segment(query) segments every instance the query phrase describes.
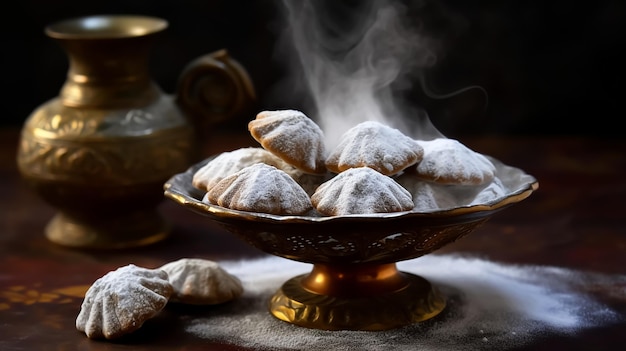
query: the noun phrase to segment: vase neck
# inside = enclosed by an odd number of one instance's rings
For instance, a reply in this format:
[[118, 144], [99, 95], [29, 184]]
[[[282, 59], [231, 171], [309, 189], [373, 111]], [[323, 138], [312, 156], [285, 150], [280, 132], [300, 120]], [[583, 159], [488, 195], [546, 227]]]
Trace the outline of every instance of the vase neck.
[[81, 107], [88, 107], [125, 108], [141, 106], [149, 103], [159, 96], [160, 90], [156, 84], [152, 81], [149, 70], [149, 57], [152, 40], [151, 35], [137, 38], [81, 39], [57, 39], [68, 55], [69, 61], [69, 68], [67, 78], [60, 92], [61, 99], [66, 106]]

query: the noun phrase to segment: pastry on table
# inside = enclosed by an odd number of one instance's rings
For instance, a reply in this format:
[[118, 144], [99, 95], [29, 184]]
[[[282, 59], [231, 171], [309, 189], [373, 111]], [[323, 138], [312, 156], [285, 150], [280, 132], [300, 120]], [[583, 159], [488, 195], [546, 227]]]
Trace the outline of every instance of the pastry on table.
[[285, 172], [273, 166], [262, 163], [258, 163], [247, 167], [221, 180], [206, 193], [202, 201], [232, 209], [251, 212], [256, 212], [280, 215], [299, 215], [309, 212], [312, 208], [310, 197], [302, 187], [290, 176]]
[[422, 160], [423, 150], [417, 141], [405, 135], [399, 130], [375, 121], [366, 121], [358, 124], [347, 131], [341, 136], [339, 143], [328, 156], [325, 162], [327, 168], [332, 172], [339, 173], [351, 168], [364, 167], [369, 167], [385, 175], [391, 176], [399, 173], [406, 168], [415, 164]]
[[384, 213], [406, 211], [413, 209], [414, 205], [411, 194], [393, 179], [369, 167], [359, 167], [345, 170], [319, 186], [311, 198], [311, 202], [318, 212], [330, 216], [357, 214], [363, 214]]
[[221, 304], [239, 297], [243, 292], [243, 287], [241, 281], [235, 276], [230, 274], [226, 271], [216, 262], [210, 260], [195, 258], [185, 258], [172, 262], [159, 267], [168, 274], [169, 280], [174, 290], [173, 294], [169, 301], [187, 304], [202, 305], [206, 305]]
[[90, 338], [96, 339], [100, 338], [115, 339], [139, 329], [146, 321], [159, 313], [166, 305], [173, 292], [173, 288], [168, 279], [167, 273], [163, 270], [142, 268], [131, 264], [110, 272], [95, 281], [86, 292], [79, 314], [76, 320], [76, 328]]
[[293, 110], [278, 110], [274, 111], [263, 111], [257, 114], [255, 119], [248, 123], [248, 129], [254, 139], [260, 143], [262, 147], [276, 155], [291, 165], [307, 173], [316, 174], [324, 174], [326, 170], [324, 162], [326, 157], [325, 138], [323, 131], [318, 125], [301, 111]]

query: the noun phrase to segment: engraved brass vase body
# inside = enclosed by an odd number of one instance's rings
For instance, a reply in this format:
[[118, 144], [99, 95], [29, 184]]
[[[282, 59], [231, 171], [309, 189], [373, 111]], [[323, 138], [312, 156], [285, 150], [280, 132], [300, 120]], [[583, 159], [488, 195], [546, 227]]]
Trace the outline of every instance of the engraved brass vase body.
[[69, 57], [69, 68], [67, 78], [58, 96], [42, 104], [25, 121], [18, 150], [17, 163], [23, 178], [29, 182], [43, 199], [59, 211], [46, 226], [46, 236], [53, 242], [67, 246], [86, 248], [114, 248], [144, 245], [159, 241], [168, 235], [168, 225], [156, 209], [163, 198], [162, 185], [172, 174], [185, 170], [193, 160], [197, 135], [190, 121], [181, 111], [174, 96], [163, 93], [151, 78], [149, 71], [149, 56], [155, 39], [168, 25], [164, 19], [140, 16], [95, 16], [59, 22], [47, 27], [46, 34], [58, 42]]

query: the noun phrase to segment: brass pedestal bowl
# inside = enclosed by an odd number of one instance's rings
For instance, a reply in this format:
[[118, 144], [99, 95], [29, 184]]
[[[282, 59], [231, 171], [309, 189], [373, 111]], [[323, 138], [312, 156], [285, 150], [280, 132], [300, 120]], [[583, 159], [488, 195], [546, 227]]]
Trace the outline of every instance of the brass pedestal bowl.
[[485, 222], [495, 213], [526, 198], [538, 188], [538, 182], [531, 176], [516, 168], [507, 166], [495, 160], [499, 176], [506, 190], [506, 195], [487, 203], [425, 213], [415, 211], [381, 214], [324, 217], [320, 216], [282, 216], [233, 210], [201, 202], [203, 193], [192, 186], [192, 176], [208, 159], [175, 176], [164, 184], [165, 196], [186, 208], [215, 221], [251, 245], [267, 253], [288, 259], [313, 264], [312, 272], [291, 278], [280, 287], [269, 302], [269, 311], [278, 319], [304, 327], [327, 330], [387, 330], [430, 319], [445, 309], [446, 301], [438, 289], [424, 278], [398, 270], [395, 262], [416, 258], [432, 252], [470, 233]]

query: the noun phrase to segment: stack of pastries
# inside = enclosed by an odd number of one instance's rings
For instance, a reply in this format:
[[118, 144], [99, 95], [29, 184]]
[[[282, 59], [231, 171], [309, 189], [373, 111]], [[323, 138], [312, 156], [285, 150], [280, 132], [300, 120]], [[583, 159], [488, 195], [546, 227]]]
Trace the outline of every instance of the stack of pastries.
[[248, 125], [249, 133], [261, 145], [224, 152], [210, 159], [193, 174], [192, 185], [205, 192], [204, 202], [236, 210], [284, 215], [333, 216], [411, 211], [428, 212], [487, 202], [505, 194], [504, 188], [496, 173], [496, 167], [487, 157], [472, 150], [456, 140], [442, 137], [430, 140], [417, 140], [383, 123], [372, 121], [358, 123], [343, 134], [335, 147], [328, 151], [323, 130], [301, 111], [293, 110], [261, 111]]

